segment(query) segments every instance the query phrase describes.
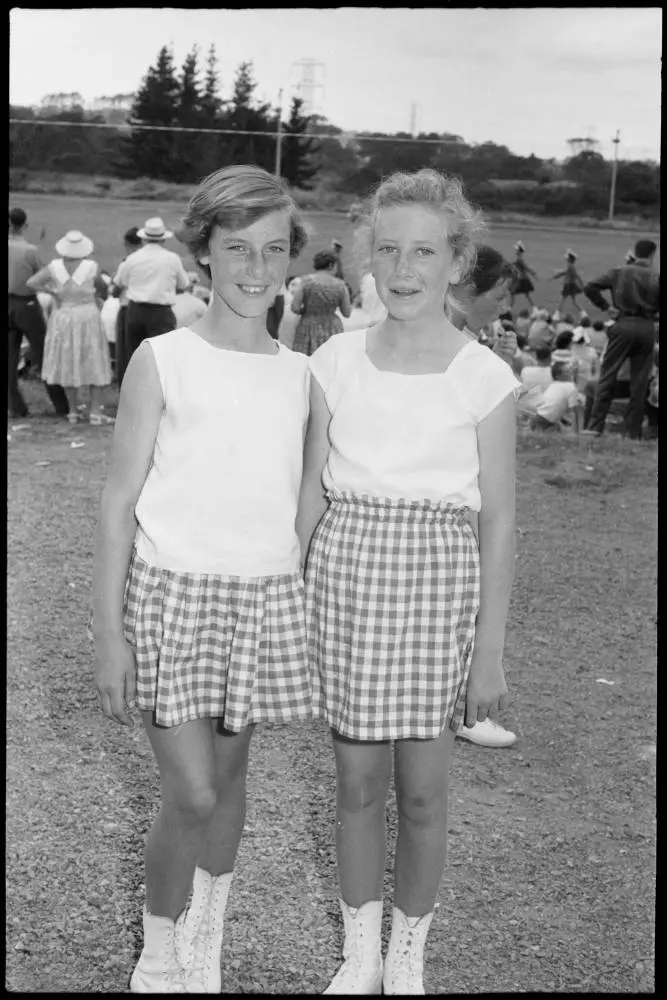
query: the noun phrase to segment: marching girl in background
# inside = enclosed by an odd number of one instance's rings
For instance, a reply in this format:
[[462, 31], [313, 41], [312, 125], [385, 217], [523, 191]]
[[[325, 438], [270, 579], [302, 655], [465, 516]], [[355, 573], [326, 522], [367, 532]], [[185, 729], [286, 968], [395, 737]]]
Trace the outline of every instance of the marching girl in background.
[[145, 840], [144, 949], [131, 978], [131, 992], [221, 992], [220, 960], [224, 913], [245, 815], [245, 784], [249, 744], [255, 723], [309, 718], [311, 710], [299, 541], [295, 528], [309, 392], [308, 361], [269, 337], [266, 312], [284, 283], [289, 262], [304, 246], [305, 234], [296, 206], [277, 178], [254, 166], [232, 166], [207, 176], [191, 198], [179, 237], [212, 280], [212, 296], [206, 313], [192, 325], [146, 339], [132, 355], [123, 382], [106, 486], [102, 498], [94, 564], [93, 627], [96, 649], [95, 683], [103, 713], [120, 724], [132, 726], [131, 707], [138, 708], [160, 772], [160, 810]]
[[[344, 932], [343, 962], [326, 994], [423, 994], [423, 953], [446, 856], [448, 774], [455, 735], [464, 719], [469, 728], [502, 710], [507, 694], [502, 662], [505, 626], [514, 571], [514, 485], [517, 381], [506, 363], [450, 322], [444, 311], [450, 288], [463, 280], [473, 261], [478, 217], [464, 197], [460, 183], [431, 170], [389, 176], [375, 193], [368, 232], [375, 282], [389, 315], [375, 326], [334, 336], [311, 356], [311, 414], [306, 443], [298, 528], [306, 561], [307, 609], [315, 709], [331, 726], [337, 773], [336, 841]], [[386, 800], [393, 767], [399, 817], [392, 930], [386, 960], [381, 955]], [[470, 523], [470, 512], [479, 512], [479, 544]]]
[[531, 279], [537, 277], [536, 272], [525, 262], [525, 248], [523, 242], [519, 241], [514, 245], [515, 257], [513, 264], [515, 276], [510, 286], [510, 306], [513, 310], [516, 296], [520, 295], [524, 295], [527, 299], [531, 307], [535, 307], [531, 294], [534, 290], [535, 286]]
[[582, 311], [576, 297], [583, 294], [584, 281], [576, 266], [577, 255], [573, 250], [568, 249], [565, 254], [565, 258], [566, 264], [564, 269], [555, 273], [552, 277], [552, 280], [560, 278], [564, 279], [561, 292], [561, 296], [557, 309], [558, 314], [562, 314], [565, 308], [565, 304], [567, 299], [571, 300], [575, 308], [580, 314]]

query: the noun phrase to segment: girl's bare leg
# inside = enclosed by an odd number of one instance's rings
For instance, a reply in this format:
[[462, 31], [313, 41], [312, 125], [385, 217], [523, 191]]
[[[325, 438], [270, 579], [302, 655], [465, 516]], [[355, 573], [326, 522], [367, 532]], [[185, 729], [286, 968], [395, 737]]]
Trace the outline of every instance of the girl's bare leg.
[[396, 853], [395, 886], [395, 905], [409, 916], [419, 917], [433, 910], [446, 860], [447, 838], [447, 812], [450, 763], [455, 734], [447, 727], [436, 740], [400, 740], [395, 743], [395, 780], [399, 819]]
[[392, 766], [390, 741], [374, 742], [351, 741], [333, 732], [334, 748], [337, 770], [336, 844], [341, 898], [351, 907], [360, 907], [369, 901], [381, 899], [383, 894], [385, 855], [385, 811]]

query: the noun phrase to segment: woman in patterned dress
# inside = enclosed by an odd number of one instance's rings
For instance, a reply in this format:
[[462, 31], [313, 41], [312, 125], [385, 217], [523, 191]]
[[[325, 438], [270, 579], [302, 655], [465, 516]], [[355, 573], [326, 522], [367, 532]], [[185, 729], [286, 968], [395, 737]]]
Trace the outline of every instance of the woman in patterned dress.
[[[503, 709], [507, 693], [502, 663], [504, 634], [514, 569], [514, 477], [516, 422], [515, 396], [520, 386], [507, 364], [449, 321], [444, 310], [451, 286], [463, 281], [474, 260], [479, 217], [464, 197], [460, 182], [431, 170], [389, 176], [376, 191], [368, 232], [377, 289], [389, 315], [375, 326], [334, 336], [311, 357], [311, 406], [297, 525], [306, 559], [306, 595], [314, 709], [331, 726], [337, 773], [336, 842], [345, 940], [342, 965], [325, 994], [423, 994], [423, 953], [446, 857], [448, 773], [455, 735], [463, 721], [470, 727]], [[385, 962], [381, 954], [386, 802], [392, 771], [399, 815], [392, 928]], [[479, 512], [479, 543], [472, 526], [472, 512]]]
[[291, 305], [292, 312], [300, 316], [293, 343], [293, 350], [310, 356], [333, 335], [343, 332], [343, 324], [337, 310], [347, 319], [351, 313], [351, 304], [348, 290], [344, 282], [335, 276], [338, 260], [332, 249], [316, 253], [313, 261], [315, 273], [305, 276], [300, 280]]
[[82, 410], [79, 404], [79, 390], [88, 385], [90, 392], [90, 424], [113, 424], [114, 419], [104, 413], [103, 391], [111, 383], [112, 375], [109, 347], [101, 317], [101, 305], [108, 295], [108, 287], [101, 275], [97, 263], [89, 259], [94, 249], [92, 241], [77, 230], [71, 230], [54, 246], [59, 256], [26, 282], [37, 292], [50, 292], [55, 303], [48, 320], [41, 377], [49, 384], [62, 385], [67, 395], [69, 405], [68, 422], [77, 424], [82, 418]]

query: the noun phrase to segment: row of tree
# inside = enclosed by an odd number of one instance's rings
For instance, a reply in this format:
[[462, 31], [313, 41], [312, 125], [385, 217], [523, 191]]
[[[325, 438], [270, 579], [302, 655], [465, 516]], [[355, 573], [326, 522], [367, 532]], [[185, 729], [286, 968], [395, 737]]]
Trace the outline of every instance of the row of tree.
[[[215, 46], [211, 46], [202, 65], [199, 49], [195, 46], [177, 70], [170, 48], [163, 47], [141, 82], [128, 117], [118, 111], [87, 113], [81, 106], [65, 110], [10, 108], [10, 117], [67, 122], [67, 128], [13, 124], [10, 152], [12, 167], [115, 176], [125, 178], [146, 177], [173, 183], [194, 183], [213, 170], [232, 163], [253, 162], [272, 172], [276, 164], [277, 132], [282, 129], [280, 169], [287, 182], [295, 187], [362, 197], [384, 176], [396, 170], [415, 170], [427, 165], [462, 177], [470, 197], [485, 209], [553, 214], [605, 214], [608, 206], [612, 165], [595, 151], [585, 151], [561, 163], [513, 154], [507, 147], [496, 143], [468, 144], [460, 135], [444, 134], [348, 136], [321, 116], [305, 116], [301, 99], [294, 96], [284, 118], [281, 110], [257, 98], [252, 63], [244, 62], [238, 68], [228, 98], [221, 97], [219, 66]], [[619, 162], [616, 183], [616, 210], [655, 216], [659, 210], [659, 166], [648, 161]], [[145, 130], [141, 126], [158, 126], [158, 131]], [[177, 129], [200, 129], [204, 132], [184, 132]]]

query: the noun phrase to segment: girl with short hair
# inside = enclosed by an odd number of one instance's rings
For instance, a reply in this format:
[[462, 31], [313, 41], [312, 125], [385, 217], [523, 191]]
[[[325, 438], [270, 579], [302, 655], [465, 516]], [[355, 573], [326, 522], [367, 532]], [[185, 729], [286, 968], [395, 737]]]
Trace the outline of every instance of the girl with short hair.
[[143, 950], [131, 978], [131, 992], [221, 992], [220, 960], [224, 914], [245, 815], [245, 783], [250, 740], [256, 723], [282, 723], [311, 716], [303, 583], [295, 521], [308, 409], [309, 375], [306, 360], [273, 340], [267, 331], [267, 311], [286, 278], [288, 265], [305, 244], [305, 232], [296, 206], [277, 178], [255, 166], [231, 166], [207, 176], [190, 200], [179, 236], [212, 283], [212, 296], [206, 313], [193, 324], [145, 340], [133, 354], [123, 380], [107, 481], [102, 499], [94, 560], [93, 627], [96, 650], [95, 684], [103, 713], [120, 724], [132, 726], [131, 707], [138, 708], [160, 773], [161, 807], [146, 837]]

